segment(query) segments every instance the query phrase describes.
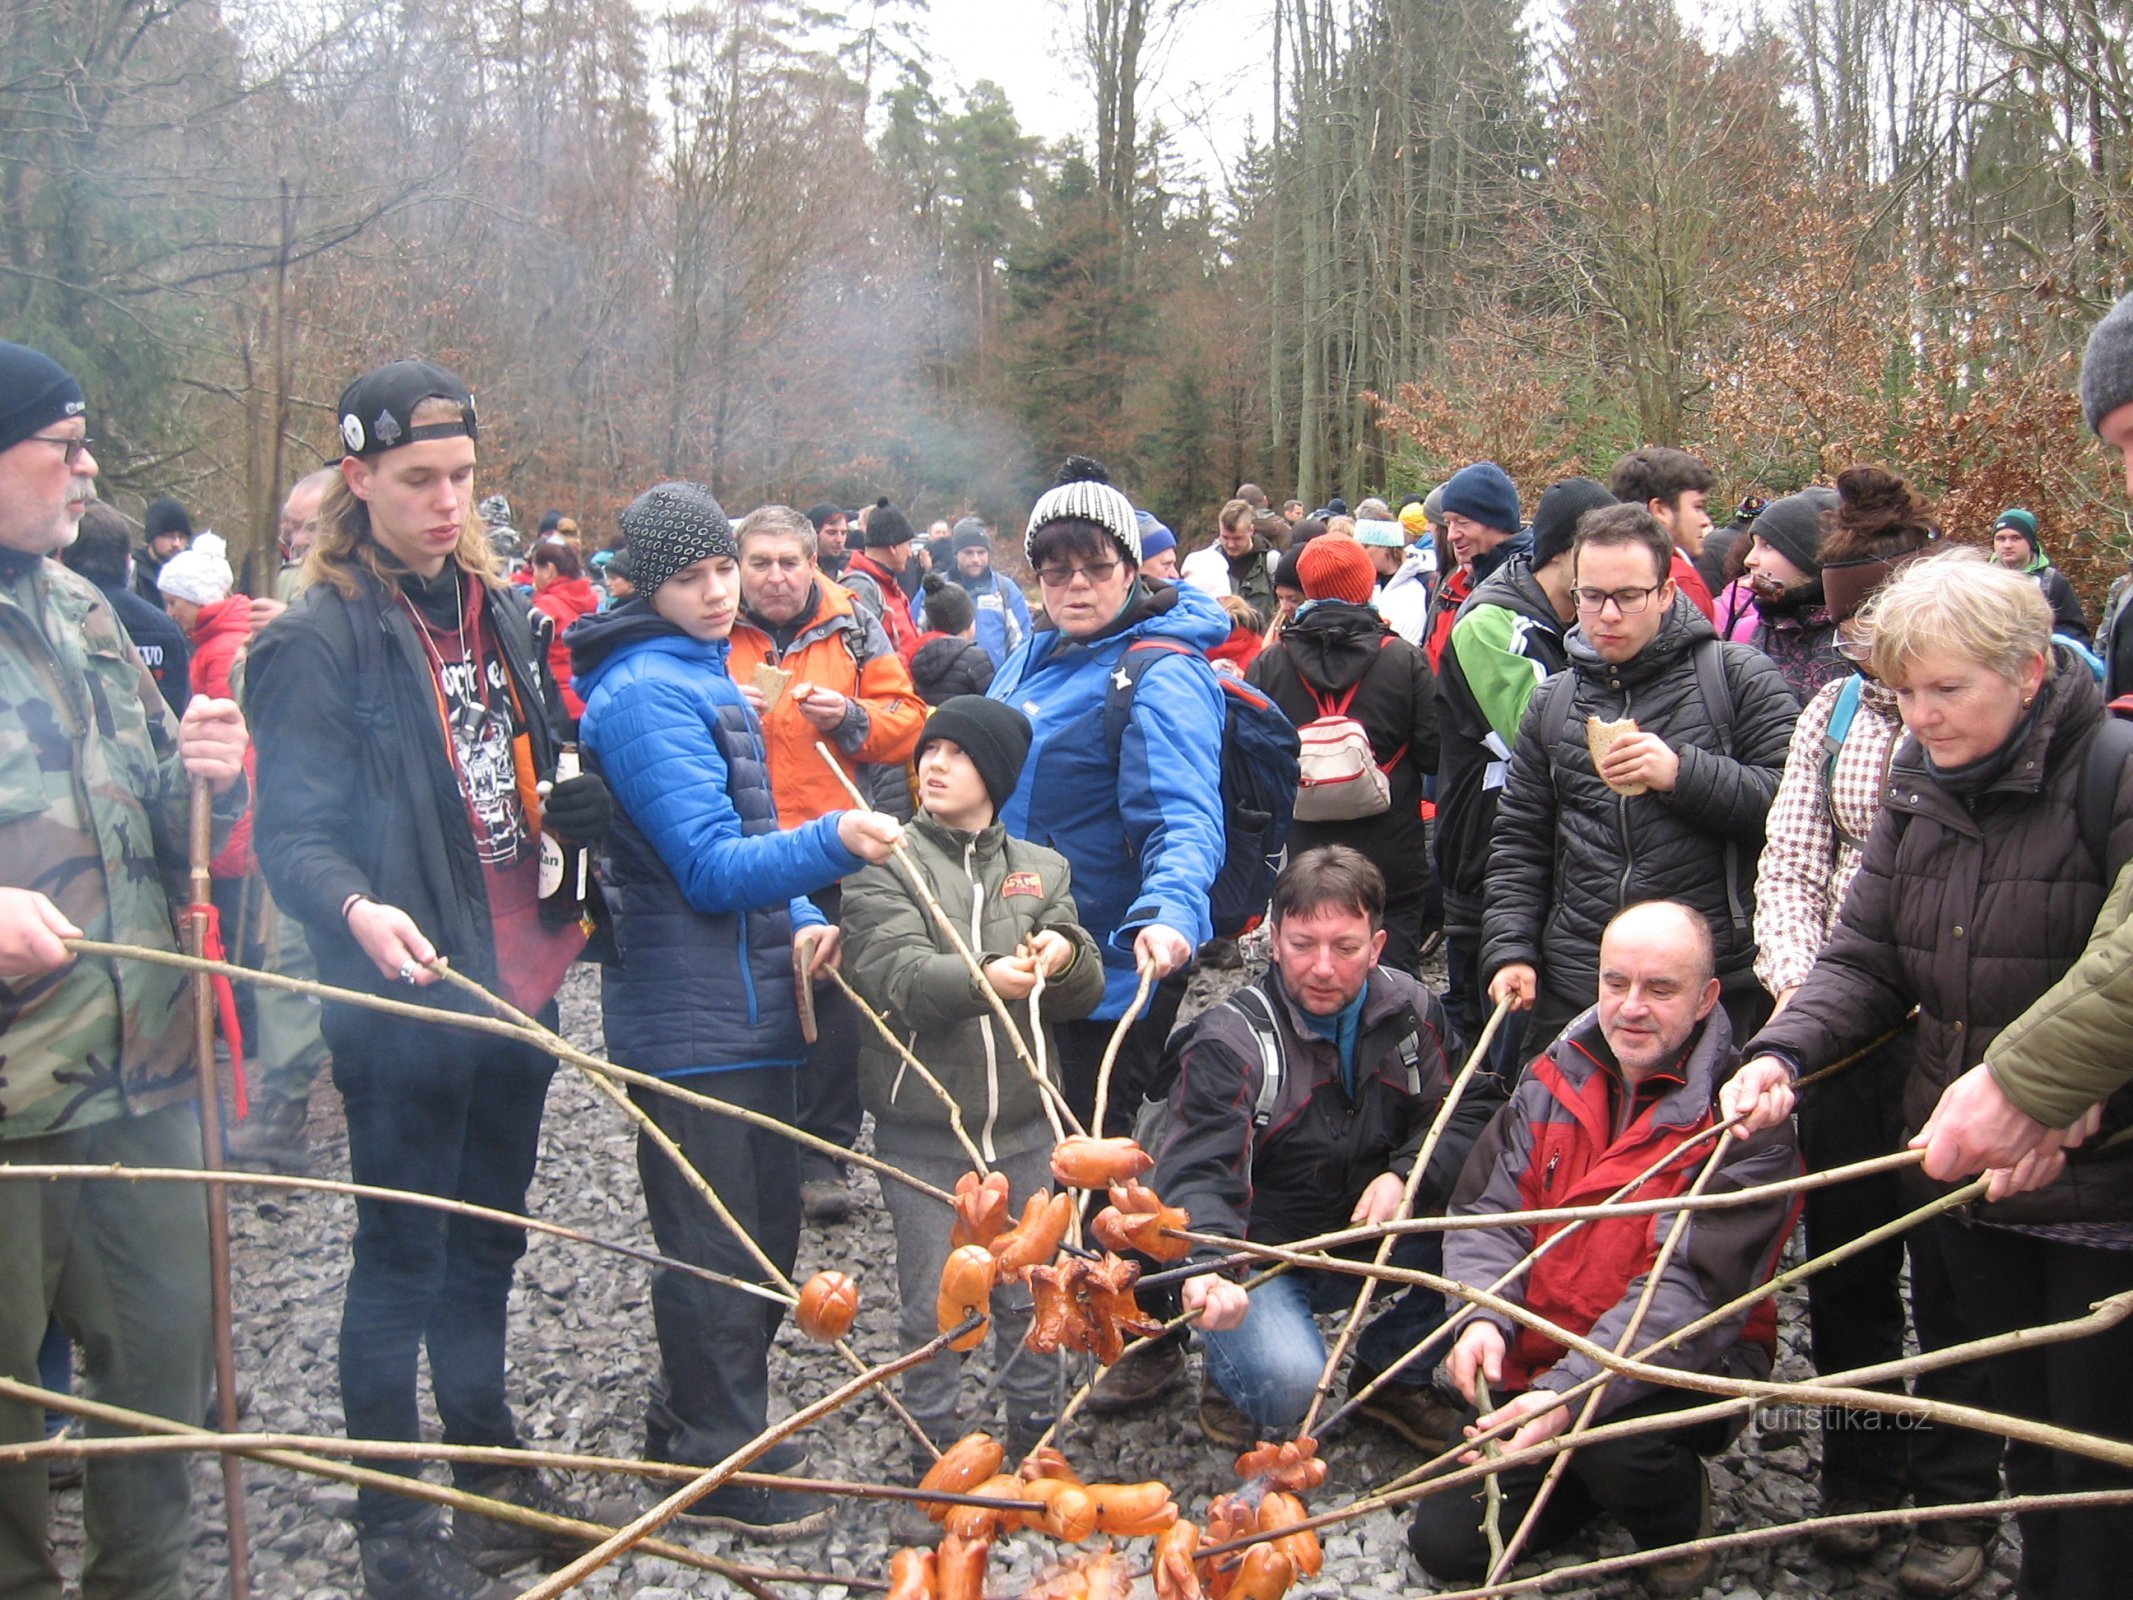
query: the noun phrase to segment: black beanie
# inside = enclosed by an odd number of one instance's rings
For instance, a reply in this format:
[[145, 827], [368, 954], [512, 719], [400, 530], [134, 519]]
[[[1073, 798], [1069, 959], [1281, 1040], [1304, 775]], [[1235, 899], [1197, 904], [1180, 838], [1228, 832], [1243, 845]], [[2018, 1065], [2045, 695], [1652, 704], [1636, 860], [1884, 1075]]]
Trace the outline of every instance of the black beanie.
[[78, 381], [52, 357], [27, 346], [0, 341], [0, 450], [8, 450], [54, 423], [84, 414], [86, 401]]
[[1275, 565], [1272, 581], [1277, 589], [1286, 588], [1302, 594], [1303, 584], [1299, 568], [1301, 556], [1311, 541], [1305, 540], [1293, 545], [1281, 554]]
[[1822, 515], [1840, 503], [1836, 490], [1816, 486], [1769, 502], [1750, 527], [1752, 534], [1811, 577], [1821, 574], [1820, 548], [1823, 536]]
[[953, 697], [935, 709], [925, 724], [913, 755], [916, 762], [932, 741], [945, 738], [957, 744], [976, 767], [997, 812], [1015, 792], [1034, 735], [1028, 718], [1015, 706], [972, 694]]
[[1572, 477], [1553, 484], [1542, 495], [1531, 522], [1532, 543], [1531, 566], [1535, 572], [1571, 549], [1579, 520], [1586, 512], [1617, 503], [1616, 498], [1605, 486], [1587, 477]]
[[193, 526], [187, 509], [174, 497], [165, 496], [152, 501], [146, 506], [143, 516], [144, 542], [152, 543], [159, 536], [175, 534], [190, 538], [193, 533]]
[[626, 549], [638, 593], [648, 597], [680, 570], [713, 555], [738, 560], [739, 553], [728, 518], [710, 491], [704, 486], [684, 481], [668, 481], [643, 492], [624, 509], [619, 520], [627, 539]]
[[952, 635], [959, 634], [974, 622], [974, 606], [967, 592], [958, 584], [935, 572], [924, 579], [922, 589], [924, 595], [923, 610], [926, 625], [929, 629]]
[[823, 503], [810, 508], [806, 514], [818, 535], [829, 520], [845, 517], [846, 513], [838, 506], [828, 503]]
[[914, 540], [914, 530], [904, 514], [884, 498], [878, 501], [868, 517], [866, 536], [866, 549], [873, 550], [888, 548]]

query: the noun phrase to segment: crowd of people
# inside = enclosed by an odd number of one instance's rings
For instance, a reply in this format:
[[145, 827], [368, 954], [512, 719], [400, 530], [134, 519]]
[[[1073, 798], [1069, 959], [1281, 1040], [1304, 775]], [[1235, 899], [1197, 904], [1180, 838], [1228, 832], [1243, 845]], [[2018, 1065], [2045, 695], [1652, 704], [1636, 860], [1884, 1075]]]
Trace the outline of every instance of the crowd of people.
[[[2133, 1324], [1947, 1361], [1938, 1354], [2133, 1293], [2133, 1021], [2124, 978], [2133, 845], [2133, 637], [2117, 593], [2095, 627], [2024, 508], [1951, 529], [1891, 466], [1866, 464], [1711, 522], [1715, 473], [1682, 449], [1640, 448], [1597, 476], [1526, 486], [1482, 461], [1407, 499], [1305, 507], [1242, 484], [1194, 550], [1086, 458], [1072, 457], [1009, 542], [975, 515], [918, 530], [898, 505], [726, 508], [695, 482], [647, 487], [597, 549], [558, 511], [522, 542], [507, 501], [475, 493], [480, 423], [466, 383], [421, 360], [373, 368], [341, 396], [337, 459], [289, 488], [278, 568], [245, 595], [222, 542], [158, 499], [141, 531], [98, 498], [88, 396], [49, 355], [0, 343], [0, 1035], [0, 1162], [192, 1167], [202, 1158], [187, 976], [137, 959], [74, 958], [64, 939], [179, 949], [192, 791], [211, 797], [217, 922], [241, 959], [372, 996], [477, 1010], [449, 968], [550, 1027], [571, 965], [598, 961], [607, 1053], [642, 1073], [638, 1174], [658, 1251], [651, 1302], [660, 1360], [644, 1410], [647, 1457], [707, 1466], [764, 1431], [782, 1302], [747, 1289], [793, 1271], [803, 1227], [843, 1225], [865, 1201], [835, 1151], [861, 1147], [938, 1190], [996, 1171], [1019, 1203], [1051, 1186], [1056, 1112], [1146, 1147], [1151, 1188], [1206, 1235], [1279, 1247], [1341, 1233], [1352, 1255], [1405, 1213], [1503, 1221], [1401, 1235], [1391, 1262], [1491, 1292], [1484, 1306], [1416, 1284], [1382, 1294], [1345, 1378], [1352, 1408], [1430, 1455], [1494, 1428], [1512, 1450], [1562, 1435], [1605, 1373], [1592, 1347], [1657, 1346], [1660, 1366], [1759, 1380], [1776, 1359], [1770, 1277], [1802, 1211], [1813, 1255], [1859, 1240], [1978, 1172], [1986, 1189], [1810, 1279], [1811, 1352], [1825, 1375], [1924, 1354], [1916, 1395], [2133, 1441]], [[312, 1079], [330, 1063], [357, 1181], [524, 1213], [555, 1059], [534, 1044], [261, 990], [243, 1014], [253, 1108], [227, 1135], [231, 1159], [299, 1170]], [[76, 1351], [91, 1398], [185, 1421], [203, 1414], [209, 1367], [206, 1209], [157, 1191], [92, 1180], [0, 1186], [0, 1371], [27, 1382]], [[339, 1393], [351, 1437], [417, 1440], [421, 1356], [448, 1444], [516, 1446], [504, 1339], [521, 1229], [361, 1198], [340, 1328]], [[1095, 1417], [1173, 1403], [1199, 1350], [1198, 1427], [1224, 1450], [1289, 1437], [1315, 1412], [1328, 1355], [1316, 1316], [1351, 1304], [1356, 1279], [1329, 1264], [1249, 1287], [1235, 1258], [1196, 1242], [1161, 1307], [1185, 1321], [1128, 1346], [1089, 1398]], [[1835, 1516], [1916, 1505], [1896, 1581], [1913, 1597], [1954, 1597], [1986, 1573], [2002, 1495], [2128, 1489], [2133, 1475], [2087, 1453], [1848, 1405], [1822, 1418], [1821, 1508]], [[1709, 1469], [1739, 1423], [1666, 1420], [1691, 1393], [1621, 1376], [1598, 1388], [1594, 1420], [1635, 1424], [1578, 1450], [1533, 1529], [1541, 1549], [1605, 1514], [1654, 1551], [1711, 1531]], [[364, 1485], [355, 1516], [370, 1600], [501, 1600], [506, 1571], [580, 1550], [573, 1538]], [[91, 1461], [82, 1592], [125, 1600], [183, 1596], [190, 1509], [179, 1456]], [[903, 1376], [903, 1406], [929, 1440], [996, 1425], [1018, 1458], [1046, 1435], [1077, 1370], [1025, 1348], [1029, 1294], [996, 1290], [996, 1385], [980, 1397], [950, 1354]], [[2023, 1510], [2019, 1593], [2041, 1600], [2112, 1594], [2133, 1505]], [[690, 1507], [699, 1524], [778, 1539], [825, 1524], [801, 1434]], [[931, 1338], [953, 1216], [920, 1190], [886, 1182], [903, 1347]], [[0, 1466], [0, 1595], [58, 1598], [42, 1461]], [[2087, 425], [2133, 472], [2133, 295], [2092, 330], [2080, 378]], [[1464, 1582], [1490, 1567], [1479, 1489], [1421, 1500], [1408, 1539], [1430, 1581]], [[461, 1489], [538, 1510], [623, 1521], [530, 1468], [455, 1465]], [[1186, 982], [1262, 922], [1266, 968], [1181, 1025]], [[1530, 1214], [1607, 1199], [1742, 1194], [1720, 1209], [1562, 1225]], [[1910, 1148], [1922, 1159], [1796, 1199], [1772, 1182]], [[1718, 1558], [1688, 1550], [1643, 1569], [1653, 1594], [1700, 1594]], [[1852, 1519], [1815, 1533], [1825, 1557], [1857, 1562], [1892, 1530]], [[1500, 1473], [1506, 1528], [1544, 1493], [1542, 1466]], [[45, 1419], [5, 1402], [0, 1444], [37, 1438]], [[1493, 1029], [1494, 1047], [1447, 1113], [1455, 1068]]]

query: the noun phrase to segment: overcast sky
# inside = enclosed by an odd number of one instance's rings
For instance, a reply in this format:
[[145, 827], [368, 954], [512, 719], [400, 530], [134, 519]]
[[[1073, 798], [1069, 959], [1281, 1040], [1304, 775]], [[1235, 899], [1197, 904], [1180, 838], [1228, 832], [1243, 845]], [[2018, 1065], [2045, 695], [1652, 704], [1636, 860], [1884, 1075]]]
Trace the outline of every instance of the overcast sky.
[[[1176, 156], [1220, 191], [1250, 132], [1263, 141], [1270, 123], [1272, 41], [1270, 0], [1198, 0], [1160, 63], [1152, 114], [1170, 131]], [[1094, 125], [1091, 93], [1068, 42], [1068, 16], [1079, 0], [931, 0], [928, 22], [937, 89], [946, 99], [987, 77], [1005, 88], [1025, 130], [1049, 141], [1074, 135], [1091, 144]]]

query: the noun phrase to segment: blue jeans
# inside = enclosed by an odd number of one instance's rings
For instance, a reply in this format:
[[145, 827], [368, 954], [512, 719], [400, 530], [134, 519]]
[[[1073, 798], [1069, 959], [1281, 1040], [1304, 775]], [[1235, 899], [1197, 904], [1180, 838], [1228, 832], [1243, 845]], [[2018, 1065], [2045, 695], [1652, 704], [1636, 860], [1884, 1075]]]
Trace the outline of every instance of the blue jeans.
[[[1312, 1314], [1350, 1309], [1363, 1280], [1350, 1274], [1308, 1270], [1290, 1272], [1250, 1290], [1250, 1310], [1236, 1329], [1200, 1333], [1207, 1372], [1227, 1399], [1252, 1420], [1263, 1438], [1286, 1438], [1305, 1414], [1324, 1367], [1327, 1351]], [[1373, 1300], [1381, 1308], [1355, 1343], [1356, 1366], [1384, 1370], [1441, 1325], [1448, 1314], [1441, 1294], [1415, 1285], [1387, 1302], [1388, 1284]], [[1442, 1234], [1429, 1232], [1403, 1236], [1391, 1258], [1395, 1266], [1440, 1273]], [[1427, 1356], [1402, 1372], [1403, 1380], [1424, 1384], [1436, 1363]]]

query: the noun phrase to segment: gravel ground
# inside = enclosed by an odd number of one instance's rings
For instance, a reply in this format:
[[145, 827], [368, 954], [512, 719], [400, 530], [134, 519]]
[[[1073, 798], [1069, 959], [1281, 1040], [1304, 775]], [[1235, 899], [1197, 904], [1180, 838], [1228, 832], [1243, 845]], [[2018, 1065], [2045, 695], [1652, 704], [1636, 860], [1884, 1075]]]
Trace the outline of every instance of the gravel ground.
[[[641, 1450], [643, 1400], [657, 1361], [644, 1267], [607, 1252], [536, 1235], [523, 1266], [509, 1327], [512, 1387], [523, 1437], [538, 1447], [627, 1457]], [[342, 1429], [335, 1373], [337, 1327], [355, 1206], [343, 1196], [234, 1191], [237, 1361], [247, 1429], [334, 1434]], [[531, 1203], [535, 1215], [649, 1246], [634, 1165], [634, 1137], [617, 1113], [567, 1070], [555, 1079]], [[255, 1593], [265, 1600], [361, 1600], [349, 1489], [250, 1464], [246, 1473]], [[1202, 1441], [1189, 1392], [1140, 1417], [1077, 1422], [1065, 1448], [1089, 1478], [1167, 1480], [1187, 1515], [1199, 1517], [1211, 1495], [1234, 1487], [1230, 1455]], [[1815, 1499], [1812, 1438], [1752, 1428], [1712, 1468], [1718, 1528], [1765, 1526], [1811, 1515]], [[892, 1237], [871, 1176], [854, 1180], [863, 1205], [852, 1223], [804, 1235], [798, 1278], [830, 1265], [852, 1272], [863, 1287], [856, 1348], [879, 1358], [893, 1350]], [[1729, 1557], [1708, 1594], [1744, 1599], [1894, 1594], [1895, 1547], [1862, 1567], [1830, 1568], [1800, 1540]], [[1328, 1532], [1324, 1573], [1294, 1591], [1311, 1599], [1377, 1600], [1429, 1591], [1392, 1513], [1377, 1513]], [[908, 1439], [881, 1404], [864, 1400], [816, 1427], [815, 1471], [865, 1482], [907, 1482]], [[885, 1572], [887, 1509], [852, 1502], [826, 1533], [785, 1546], [738, 1546], [740, 1558], [871, 1578]], [[1406, 1442], [1365, 1422], [1325, 1441], [1332, 1476], [1310, 1503], [1318, 1511], [1356, 1497], [1415, 1463]], [[659, 1600], [724, 1591], [724, 1583], [655, 1558], [622, 1562], [585, 1583], [584, 1592]], [[795, 1407], [840, 1382], [846, 1371], [831, 1351], [807, 1343], [787, 1324], [773, 1356], [773, 1380]], [[218, 1472], [204, 1456], [195, 1470], [194, 1593], [209, 1597], [225, 1583]], [[337, 1098], [323, 1076], [313, 1097], [311, 1131], [319, 1175], [347, 1175], [346, 1141]], [[1050, 1549], [1024, 1534], [995, 1548], [988, 1587], [994, 1595], [1020, 1595], [1050, 1558]], [[564, 1031], [582, 1046], [599, 1049], [597, 978], [580, 967], [563, 993]], [[1787, 1297], [1779, 1376], [1807, 1377], [1800, 1304]], [[78, 1561], [80, 1491], [58, 1497], [58, 1531], [69, 1571]], [[1548, 1561], [1627, 1550], [1621, 1532], [1603, 1527]], [[1977, 1596], [2011, 1594], [2014, 1556], [2005, 1541]], [[1632, 1577], [1561, 1593], [1606, 1596], [1642, 1593]], [[729, 1537], [684, 1531], [674, 1536], [708, 1550], [735, 1550]], [[1196, 985], [1193, 1006], [1238, 980], [1215, 972]], [[848, 1600], [845, 1588], [827, 1586], [820, 1600]]]

